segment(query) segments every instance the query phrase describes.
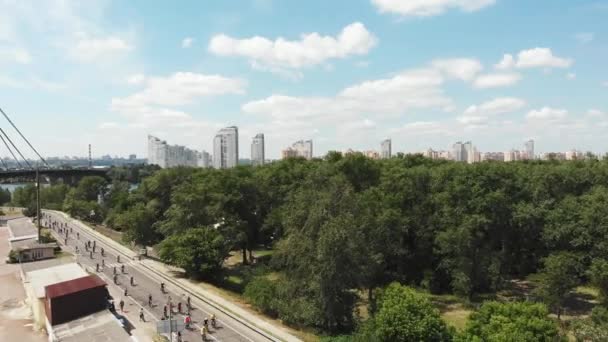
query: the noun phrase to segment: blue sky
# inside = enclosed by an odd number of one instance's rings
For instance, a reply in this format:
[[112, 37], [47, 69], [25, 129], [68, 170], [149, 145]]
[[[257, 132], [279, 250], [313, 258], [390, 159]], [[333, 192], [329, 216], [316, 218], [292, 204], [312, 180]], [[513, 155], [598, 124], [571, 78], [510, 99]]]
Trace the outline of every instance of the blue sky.
[[520, 147], [528, 138], [535, 138], [538, 152], [575, 149], [607, 152], [608, 112], [608, 1], [590, 0], [370, 0], [302, 1], [290, 0], [178, 1], [137, 1], [0, 0], [0, 104], [44, 155], [86, 155], [89, 142], [93, 145], [93, 155], [145, 155], [147, 133], [197, 149], [211, 150], [213, 134], [224, 125], [239, 126], [241, 157], [248, 158], [251, 138], [257, 133], [265, 133], [268, 157], [277, 158], [281, 150], [298, 139], [313, 139], [317, 156], [329, 150], [379, 149], [380, 140], [391, 137], [394, 151], [415, 152], [429, 148], [446, 149], [457, 140], [472, 140], [480, 151], [502, 151]]

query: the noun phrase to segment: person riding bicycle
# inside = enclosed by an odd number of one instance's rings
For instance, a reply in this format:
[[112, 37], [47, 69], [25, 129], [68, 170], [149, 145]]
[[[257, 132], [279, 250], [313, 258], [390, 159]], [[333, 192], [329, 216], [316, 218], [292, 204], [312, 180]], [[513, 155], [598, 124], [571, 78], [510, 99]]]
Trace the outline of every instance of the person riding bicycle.
[[215, 314], [211, 314], [211, 317], [210, 318], [212, 327], [215, 328], [216, 326], [216, 319]]
[[200, 331], [201, 335], [203, 341], [207, 341], [206, 340], [207, 331], [208, 331], [206, 327], [203, 326]]
[[164, 282], [161, 282], [160, 286], [161, 288], [161, 292], [163, 292], [164, 294], [165, 290], [165, 286]]

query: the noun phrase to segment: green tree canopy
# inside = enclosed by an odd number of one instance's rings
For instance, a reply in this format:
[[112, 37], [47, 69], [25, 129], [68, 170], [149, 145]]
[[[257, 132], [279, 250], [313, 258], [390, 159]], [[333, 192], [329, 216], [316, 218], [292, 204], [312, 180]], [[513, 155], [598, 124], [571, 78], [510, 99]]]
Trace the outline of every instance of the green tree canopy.
[[412, 289], [397, 283], [391, 283], [383, 292], [380, 298], [378, 312], [373, 318], [374, 333], [379, 341], [395, 342], [404, 341], [452, 341], [452, 333], [440, 317], [438, 310], [434, 308], [432, 304], [424, 294], [419, 293]]
[[480, 309], [472, 313], [464, 331], [457, 337], [456, 341], [469, 342], [482, 342], [486, 341], [507, 342], [551, 342], [556, 340], [559, 334], [558, 327], [555, 321], [548, 317], [548, 311], [545, 305], [537, 303], [521, 302], [502, 303], [496, 302], [487, 302], [482, 305]]

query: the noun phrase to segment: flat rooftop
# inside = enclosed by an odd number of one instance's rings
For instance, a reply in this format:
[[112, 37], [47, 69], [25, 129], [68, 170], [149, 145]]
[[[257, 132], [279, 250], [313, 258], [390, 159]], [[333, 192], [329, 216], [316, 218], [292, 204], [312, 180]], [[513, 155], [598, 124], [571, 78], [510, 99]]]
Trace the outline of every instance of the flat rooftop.
[[38, 231], [36, 227], [32, 222], [30, 218], [26, 217], [21, 217], [19, 218], [11, 219], [7, 221], [7, 225], [10, 231], [12, 237], [17, 237], [37, 235]]
[[132, 341], [131, 337], [120, 324], [117, 318], [109, 310], [104, 310], [94, 314], [62, 324], [53, 327], [53, 333], [58, 340], [64, 342], [79, 342], [83, 341], [92, 342], [123, 342]]
[[28, 238], [30, 239], [19, 240], [10, 242], [11, 246], [13, 249], [17, 249], [26, 250], [36, 248], [54, 248], [58, 246], [58, 244], [56, 243], [38, 243], [37, 239], [35, 238]]
[[68, 264], [60, 265], [34, 271], [27, 272], [26, 277], [32, 287], [37, 298], [45, 298], [45, 286], [51, 285], [79, 278], [85, 277], [89, 274], [76, 263], [70, 263]]

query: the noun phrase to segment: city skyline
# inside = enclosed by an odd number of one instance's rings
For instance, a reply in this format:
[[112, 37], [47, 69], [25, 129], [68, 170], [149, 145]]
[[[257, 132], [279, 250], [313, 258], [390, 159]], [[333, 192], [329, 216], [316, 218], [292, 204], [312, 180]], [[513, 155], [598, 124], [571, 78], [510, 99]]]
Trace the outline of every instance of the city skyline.
[[[212, 152], [214, 133], [229, 125], [239, 126], [239, 151], [249, 151], [252, 139], [260, 132], [265, 132], [265, 159], [279, 159], [283, 149], [301, 136], [315, 141], [315, 155], [324, 155], [328, 150], [378, 149], [377, 144], [390, 135], [393, 152], [420, 152], [431, 146], [448, 150], [454, 142], [471, 140], [488, 151], [506, 151], [531, 138], [538, 143], [537, 153], [578, 149], [602, 154], [608, 151], [604, 136], [608, 126], [608, 73], [603, 66], [608, 57], [608, 28], [604, 23], [608, 8], [597, 0], [565, 1], [492, 0], [476, 2], [476, 7], [443, 0], [428, 4], [422, 2], [402, 7], [399, 1], [358, 0], [351, 3], [319, 1], [285, 3], [271, 0], [244, 0], [238, 4], [228, 2], [173, 4], [128, 3], [112, 1], [21, 1], [4, 3], [0, 19], [1, 108], [8, 113], [44, 156], [86, 156], [88, 143], [93, 145], [95, 155], [146, 155], [146, 138], [149, 134], [178, 145]], [[330, 19], [318, 13], [336, 13]], [[290, 13], [302, 13], [296, 20]]]

